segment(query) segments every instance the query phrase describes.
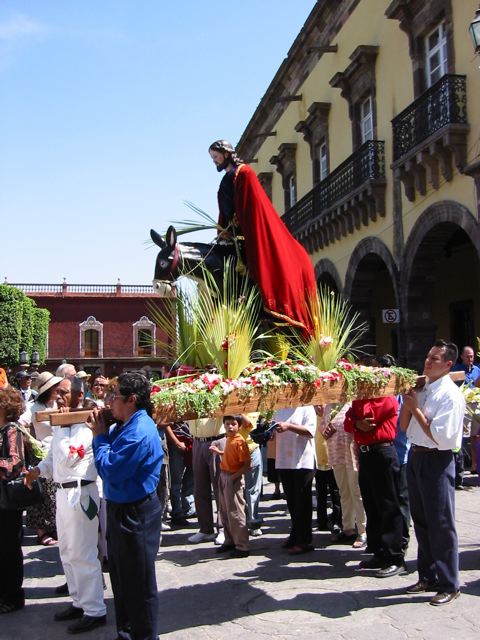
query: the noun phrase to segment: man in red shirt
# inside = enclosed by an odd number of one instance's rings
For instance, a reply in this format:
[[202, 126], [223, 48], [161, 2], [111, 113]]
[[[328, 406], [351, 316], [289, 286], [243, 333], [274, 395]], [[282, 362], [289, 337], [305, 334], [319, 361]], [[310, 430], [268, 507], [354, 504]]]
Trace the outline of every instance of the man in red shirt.
[[404, 554], [402, 547], [402, 517], [397, 490], [397, 479], [399, 472], [398, 460], [393, 441], [395, 437], [399, 406], [396, 398], [392, 396], [365, 400], [355, 400], [346, 415], [344, 426], [345, 430], [352, 433], [360, 451], [359, 474], [359, 483], [367, 519], [366, 531], [367, 535], [367, 550], [373, 554], [372, 558], [359, 564], [361, 569], [378, 569], [375, 575], [381, 578], [405, 573]]

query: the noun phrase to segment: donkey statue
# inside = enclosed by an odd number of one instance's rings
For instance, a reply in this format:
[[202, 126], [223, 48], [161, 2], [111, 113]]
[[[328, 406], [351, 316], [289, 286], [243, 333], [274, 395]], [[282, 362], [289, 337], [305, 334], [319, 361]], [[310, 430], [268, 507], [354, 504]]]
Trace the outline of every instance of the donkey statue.
[[174, 295], [175, 281], [182, 275], [198, 279], [202, 279], [202, 266], [208, 271], [220, 282], [224, 272], [224, 263], [227, 258], [232, 258], [235, 262], [236, 256], [234, 245], [225, 243], [216, 243], [212, 244], [193, 242], [179, 243], [177, 239], [177, 232], [173, 226], [169, 226], [165, 235], [165, 239], [153, 229], [150, 230], [151, 239], [160, 249], [156, 259], [153, 284], [155, 292], [165, 298]]

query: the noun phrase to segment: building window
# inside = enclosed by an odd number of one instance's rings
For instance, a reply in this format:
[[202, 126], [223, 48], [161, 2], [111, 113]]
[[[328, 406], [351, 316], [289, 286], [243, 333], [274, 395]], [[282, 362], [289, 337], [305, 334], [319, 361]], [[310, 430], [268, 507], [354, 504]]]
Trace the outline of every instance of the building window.
[[81, 357], [90, 358], [103, 358], [103, 324], [91, 316], [79, 325], [80, 331], [80, 353]]
[[156, 325], [146, 316], [142, 316], [139, 321], [135, 322], [133, 325], [133, 334], [134, 356], [141, 357], [156, 356]]
[[319, 178], [320, 181], [322, 181], [327, 177], [329, 172], [328, 167], [328, 153], [327, 144], [323, 141], [318, 147]]
[[426, 59], [425, 63], [426, 77], [426, 84], [427, 88], [431, 86], [436, 82], [444, 75], [448, 72], [448, 59], [447, 46], [446, 23], [442, 22], [425, 37], [425, 49]]
[[290, 175], [287, 182], [288, 186], [287, 197], [287, 203], [289, 208], [293, 207], [297, 203], [296, 190], [296, 181], [294, 175]]
[[360, 108], [360, 120], [361, 140], [362, 144], [367, 141], [373, 139], [373, 118], [372, 101], [371, 96], [367, 96], [369, 97], [361, 103]]
[[87, 329], [84, 334], [84, 357], [90, 358], [93, 357], [98, 357], [99, 353], [99, 334], [98, 330], [94, 329]]
[[270, 163], [275, 165], [282, 178], [282, 183], [284, 194], [284, 207], [286, 212], [297, 202], [296, 181], [296, 143], [282, 143], [279, 147], [278, 154], [274, 156], [270, 159]]
[[376, 108], [375, 104], [376, 84], [375, 65], [379, 47], [371, 45], [358, 45], [350, 56], [350, 63], [343, 72], [337, 72], [330, 81], [330, 86], [341, 89], [341, 94], [347, 101], [349, 105], [349, 111], [352, 127], [352, 142], [353, 150], [358, 149], [365, 141], [376, 139]]
[[330, 103], [315, 102], [310, 105], [307, 118], [297, 123], [295, 130], [303, 135], [304, 140], [308, 143], [312, 162], [312, 171], [313, 185], [318, 184], [321, 180], [325, 179], [328, 174], [328, 119], [330, 108]]

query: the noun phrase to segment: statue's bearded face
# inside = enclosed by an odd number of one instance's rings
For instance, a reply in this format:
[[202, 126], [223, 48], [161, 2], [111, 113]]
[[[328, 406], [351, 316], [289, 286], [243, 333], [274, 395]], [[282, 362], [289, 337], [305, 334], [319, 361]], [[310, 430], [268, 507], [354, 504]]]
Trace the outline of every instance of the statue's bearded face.
[[230, 154], [221, 152], [220, 151], [210, 150], [209, 153], [213, 161], [216, 166], [218, 172], [223, 171], [228, 165], [231, 161], [231, 157]]

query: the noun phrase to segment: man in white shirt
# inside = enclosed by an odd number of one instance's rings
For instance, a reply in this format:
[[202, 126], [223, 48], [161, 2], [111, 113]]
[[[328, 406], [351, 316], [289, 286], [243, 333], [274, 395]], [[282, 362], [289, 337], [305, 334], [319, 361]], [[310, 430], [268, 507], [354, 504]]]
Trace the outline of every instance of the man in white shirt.
[[[106, 608], [103, 596], [103, 578], [97, 550], [99, 494], [96, 482], [97, 476], [92, 445], [93, 437], [91, 429], [84, 423], [63, 427], [53, 427], [52, 441], [47, 457], [27, 473], [27, 482], [40, 477], [53, 478], [57, 486], [56, 503], [56, 518], [60, 555], [67, 580], [68, 590], [73, 603], [53, 616], [56, 621], [76, 620], [68, 628], [69, 633], [80, 633], [92, 630], [106, 623]], [[57, 391], [57, 403], [60, 408], [71, 406], [72, 398], [72, 381], [66, 377], [59, 385]], [[78, 388], [80, 381], [74, 378], [74, 405], [77, 406], [81, 393]]]
[[293, 408], [277, 410], [272, 419], [277, 423], [275, 436], [276, 450], [275, 466], [279, 472], [286, 498], [291, 520], [291, 528], [289, 537], [283, 545], [291, 556], [306, 553], [313, 550], [312, 539], [312, 484], [316, 467], [316, 458], [314, 440], [317, 421], [314, 406]]
[[425, 388], [420, 391], [412, 390], [405, 395], [400, 415], [400, 428], [407, 431], [407, 436], [412, 445], [407, 465], [407, 475], [411, 512], [418, 544], [417, 567], [419, 575], [419, 581], [407, 589], [407, 593], [437, 592], [430, 601], [433, 606], [440, 606], [449, 603], [459, 596], [458, 542], [455, 524], [455, 491], [454, 487], [455, 469], [453, 450], [461, 444], [465, 403], [461, 392], [448, 375], [458, 356], [457, 346], [439, 339], [430, 350], [425, 361], [424, 372], [427, 377]]

